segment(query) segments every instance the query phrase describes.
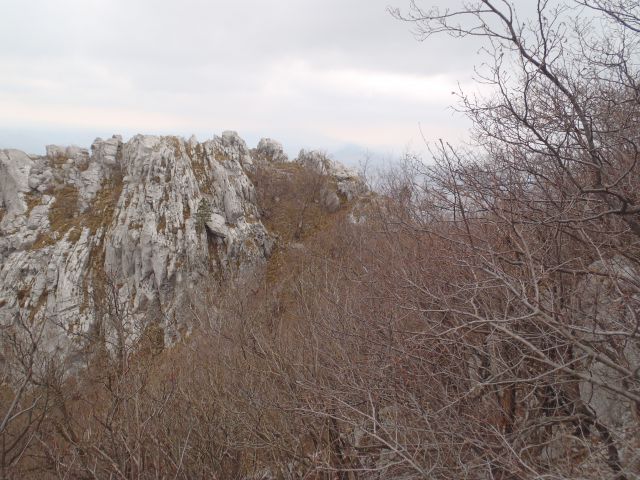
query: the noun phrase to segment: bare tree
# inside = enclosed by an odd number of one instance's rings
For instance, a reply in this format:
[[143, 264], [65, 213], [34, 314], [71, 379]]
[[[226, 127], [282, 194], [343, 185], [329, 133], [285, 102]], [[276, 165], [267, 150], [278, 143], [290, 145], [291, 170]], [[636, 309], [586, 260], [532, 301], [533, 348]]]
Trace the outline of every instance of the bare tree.
[[537, 1], [536, 17], [523, 23], [509, 2], [487, 0], [465, 3], [456, 8], [422, 10], [415, 1], [409, 14], [393, 13], [414, 24], [423, 38], [439, 33], [485, 38], [491, 61], [480, 79], [494, 87], [494, 96], [484, 99], [461, 95], [463, 108], [474, 122], [476, 146], [466, 152], [442, 143], [435, 148], [436, 164], [433, 168], [415, 164], [417, 182], [412, 184], [414, 215], [396, 218], [396, 224], [424, 238], [445, 240], [452, 246], [450, 274], [427, 285], [403, 270], [400, 277], [422, 294], [418, 307], [431, 321], [443, 315], [447, 322], [429, 326], [440, 343], [453, 331], [464, 341], [462, 357], [469, 364], [468, 397], [480, 389], [495, 396], [500, 421], [494, 425], [495, 449], [481, 449], [493, 475], [514, 478], [555, 474], [565, 478], [575, 474], [605, 476], [602, 464], [615, 479], [637, 475], [637, 422], [633, 420], [638, 404], [638, 242], [639, 231], [638, 165], [638, 38], [634, 26], [639, 14], [635, 3], [581, 1], [581, 5], [602, 14], [603, 32], [580, 19], [570, 28], [568, 21], [578, 6], [567, 4], [551, 9], [551, 2]]
[[37, 319], [33, 316], [29, 318], [17, 318], [13, 324], [3, 327], [0, 333], [0, 344], [3, 350], [1, 363], [0, 390], [2, 398], [0, 409], [0, 478], [13, 478], [28, 461], [24, 460], [35, 441], [41, 425], [48, 415], [51, 405], [51, 399], [48, 390], [42, 386], [48, 374], [48, 364], [41, 351], [45, 321], [41, 318]]

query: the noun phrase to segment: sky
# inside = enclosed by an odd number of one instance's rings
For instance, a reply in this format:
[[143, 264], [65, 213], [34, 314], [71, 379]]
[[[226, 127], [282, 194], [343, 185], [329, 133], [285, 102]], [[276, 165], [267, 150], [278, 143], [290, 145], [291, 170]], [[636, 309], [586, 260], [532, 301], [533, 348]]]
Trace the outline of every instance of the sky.
[[0, 148], [19, 148], [31, 153], [42, 153], [46, 144], [75, 144], [88, 147], [94, 138], [122, 134], [125, 138], [137, 133], [195, 135], [202, 141], [226, 130], [237, 130], [252, 148], [262, 136], [278, 139], [292, 157], [301, 148], [325, 150], [339, 160], [354, 164], [365, 152], [390, 158], [424, 147], [424, 140], [444, 138], [453, 141], [463, 138], [469, 126], [465, 118], [450, 108], [455, 102], [453, 90], [473, 88], [471, 77], [479, 55], [477, 46], [442, 36], [423, 42], [416, 41], [410, 26], [391, 17], [386, 7], [408, 8], [409, 0], [208, 0], [0, 0]]

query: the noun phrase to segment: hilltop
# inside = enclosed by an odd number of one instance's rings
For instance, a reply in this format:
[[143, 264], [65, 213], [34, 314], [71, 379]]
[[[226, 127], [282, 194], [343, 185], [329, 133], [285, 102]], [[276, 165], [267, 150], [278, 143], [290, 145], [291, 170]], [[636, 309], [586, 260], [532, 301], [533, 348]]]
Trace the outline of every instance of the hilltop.
[[[299, 238], [309, 227], [306, 217], [315, 209], [324, 217], [336, 212], [363, 189], [357, 173], [330, 160], [318, 152], [303, 152], [290, 162], [278, 142], [265, 138], [253, 150], [234, 132], [226, 132], [204, 142], [172, 136], [136, 136], [124, 143], [118, 135], [106, 140], [98, 139], [89, 148], [48, 146], [46, 156], [31, 156], [16, 150], [0, 150], [0, 325], [10, 325], [18, 320], [46, 321], [46, 351], [60, 350], [63, 356], [75, 356], [97, 335], [112, 337], [118, 333], [108, 323], [109, 311], [117, 308], [133, 339], [149, 328], [161, 333], [162, 343], [173, 343], [192, 326], [184, 313], [190, 300], [206, 290], [249, 281], [264, 274], [272, 252]], [[306, 186], [309, 199], [296, 198], [278, 203], [295, 191], [295, 184], [306, 180], [318, 184]]]

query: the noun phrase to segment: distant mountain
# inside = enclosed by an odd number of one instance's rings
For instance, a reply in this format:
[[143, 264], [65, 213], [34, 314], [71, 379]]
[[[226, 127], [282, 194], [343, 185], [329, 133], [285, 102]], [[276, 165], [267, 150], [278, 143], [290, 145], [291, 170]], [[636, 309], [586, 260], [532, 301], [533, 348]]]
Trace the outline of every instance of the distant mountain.
[[376, 149], [372, 150], [362, 146], [354, 144], [347, 144], [339, 148], [329, 151], [329, 156], [339, 162], [355, 168], [359, 168], [366, 165], [372, 167], [382, 167], [392, 161], [397, 160], [397, 154]]

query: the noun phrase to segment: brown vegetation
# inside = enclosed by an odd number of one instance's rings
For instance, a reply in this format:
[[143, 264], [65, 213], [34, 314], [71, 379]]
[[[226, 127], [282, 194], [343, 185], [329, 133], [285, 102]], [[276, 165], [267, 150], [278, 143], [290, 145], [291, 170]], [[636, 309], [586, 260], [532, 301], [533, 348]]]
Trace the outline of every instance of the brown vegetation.
[[[424, 479], [632, 479], [640, 475], [640, 263], [639, 86], [631, 58], [637, 54], [640, 15], [634, 2], [598, 0], [580, 2], [601, 12], [610, 29], [603, 40], [584, 32], [569, 46], [553, 20], [563, 12], [546, 12], [542, 1], [534, 36], [526, 32], [506, 3], [484, 0], [459, 12], [413, 11], [411, 20], [426, 35], [438, 32], [487, 35], [494, 41], [496, 60], [486, 79], [496, 86], [496, 95], [481, 104], [462, 98], [478, 132], [476, 149], [464, 152], [443, 144], [434, 149], [435, 163], [427, 165], [413, 157], [381, 186], [378, 196], [363, 209], [364, 222], [350, 223], [346, 208], [332, 214], [322, 208], [321, 195], [328, 179], [294, 164], [277, 165], [254, 178], [265, 223], [289, 246], [273, 256], [265, 278], [226, 286], [225, 291], [200, 289], [178, 320], [193, 327], [174, 346], [164, 347], [161, 324], [137, 325], [117, 295], [118, 287], [106, 277], [96, 281], [98, 319], [80, 369], [73, 376], [65, 371], [62, 361], [39, 351], [41, 326], [17, 322], [15, 330], [4, 330], [0, 420], [0, 473], [6, 478]], [[514, 54], [518, 82], [503, 82], [503, 60], [508, 51]], [[479, 24], [461, 31], [456, 19], [464, 15]]]
[[112, 177], [104, 181], [100, 189], [91, 203], [84, 211], [80, 211], [78, 190], [73, 185], [67, 185], [53, 190], [54, 200], [48, 211], [48, 217], [50, 226], [48, 231], [40, 233], [32, 246], [33, 250], [52, 245], [68, 233], [67, 239], [74, 243], [80, 239], [82, 232], [82, 228], [88, 227], [91, 233], [95, 234], [99, 228], [111, 222], [122, 188], [122, 180], [119, 172], [114, 172]]

